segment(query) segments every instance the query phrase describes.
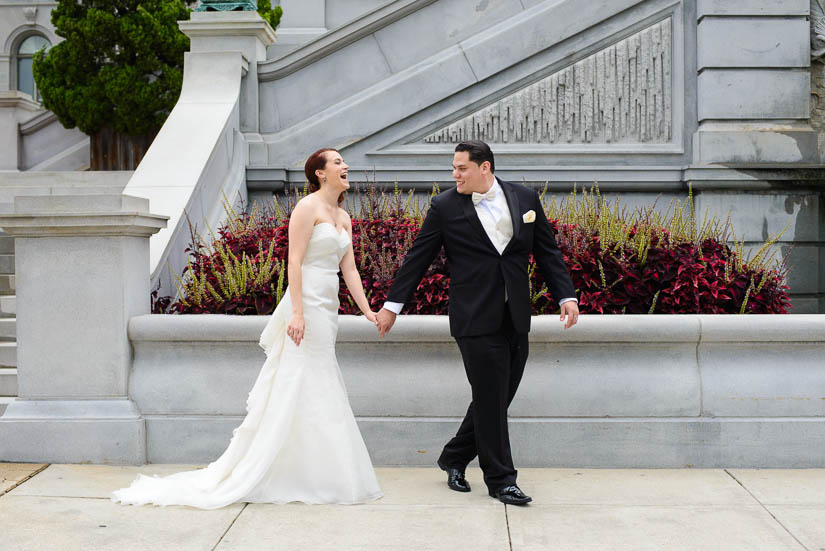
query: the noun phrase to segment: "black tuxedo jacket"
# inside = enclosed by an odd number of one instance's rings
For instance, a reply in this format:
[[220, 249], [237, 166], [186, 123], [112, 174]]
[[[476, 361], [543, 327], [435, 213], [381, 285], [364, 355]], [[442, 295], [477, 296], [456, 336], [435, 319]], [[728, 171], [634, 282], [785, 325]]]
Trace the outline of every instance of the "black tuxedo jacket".
[[[528, 278], [528, 257], [532, 252], [555, 300], [577, 296], [550, 225], [545, 217], [538, 193], [532, 189], [498, 180], [506, 198], [513, 224], [513, 237], [502, 254], [497, 251], [484, 229], [469, 195], [459, 194], [454, 187], [434, 197], [420, 231], [397, 273], [387, 298], [391, 302], [408, 303], [422, 277], [440, 249], [444, 248], [450, 272], [449, 313], [451, 336], [458, 337], [491, 334], [499, 330], [503, 318], [505, 305], [509, 305], [512, 321], [517, 332], [526, 333], [530, 330], [531, 309]], [[536, 219], [530, 223], [523, 222], [523, 215], [532, 210]], [[505, 287], [508, 299], [505, 304]]]

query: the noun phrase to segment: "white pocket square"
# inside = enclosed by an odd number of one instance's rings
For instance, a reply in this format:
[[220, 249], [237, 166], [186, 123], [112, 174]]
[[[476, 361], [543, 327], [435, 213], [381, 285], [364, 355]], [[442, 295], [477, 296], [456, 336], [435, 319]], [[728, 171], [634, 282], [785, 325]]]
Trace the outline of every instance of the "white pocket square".
[[536, 215], [534, 210], [530, 210], [525, 213], [524, 213], [522, 218], [524, 223], [531, 223], [535, 221], [535, 219]]

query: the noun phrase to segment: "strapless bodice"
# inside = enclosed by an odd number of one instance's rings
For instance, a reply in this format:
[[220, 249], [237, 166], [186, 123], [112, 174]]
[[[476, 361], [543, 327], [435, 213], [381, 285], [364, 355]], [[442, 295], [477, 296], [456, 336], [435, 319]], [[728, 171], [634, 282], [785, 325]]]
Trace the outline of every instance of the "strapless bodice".
[[307, 248], [302, 266], [304, 270], [309, 268], [327, 270], [338, 272], [340, 261], [346, 253], [350, 242], [349, 235], [345, 229], [337, 230], [333, 224], [326, 222], [322, 222], [314, 226]]

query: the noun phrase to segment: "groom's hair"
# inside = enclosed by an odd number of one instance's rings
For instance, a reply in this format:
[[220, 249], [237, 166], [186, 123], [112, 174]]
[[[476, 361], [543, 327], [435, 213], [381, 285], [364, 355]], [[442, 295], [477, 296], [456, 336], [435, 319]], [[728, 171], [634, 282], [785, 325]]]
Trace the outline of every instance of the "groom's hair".
[[490, 162], [490, 169], [491, 173], [495, 173], [495, 164], [493, 154], [489, 146], [485, 142], [478, 140], [469, 140], [460, 143], [455, 147], [455, 152], [468, 152], [470, 161], [474, 162], [479, 165], [486, 161]]

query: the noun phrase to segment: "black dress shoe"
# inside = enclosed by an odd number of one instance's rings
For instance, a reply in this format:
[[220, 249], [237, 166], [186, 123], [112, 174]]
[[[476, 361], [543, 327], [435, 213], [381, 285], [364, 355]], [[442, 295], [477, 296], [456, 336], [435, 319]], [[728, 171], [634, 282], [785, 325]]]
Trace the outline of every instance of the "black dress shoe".
[[471, 488], [465, 477], [464, 470], [458, 468], [448, 467], [439, 460], [436, 462], [441, 469], [447, 472], [448, 476], [447, 482], [450, 489], [461, 492], [470, 492]]
[[518, 486], [514, 485], [506, 486], [495, 491], [489, 491], [490, 496], [498, 499], [503, 503], [511, 505], [524, 505], [532, 501], [532, 498], [523, 493]]

